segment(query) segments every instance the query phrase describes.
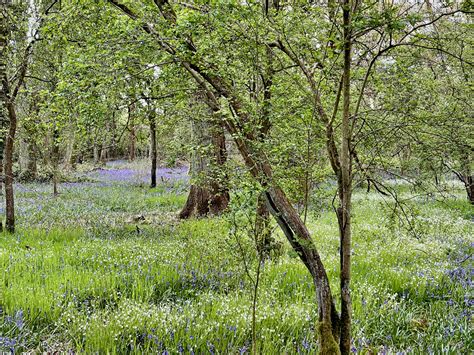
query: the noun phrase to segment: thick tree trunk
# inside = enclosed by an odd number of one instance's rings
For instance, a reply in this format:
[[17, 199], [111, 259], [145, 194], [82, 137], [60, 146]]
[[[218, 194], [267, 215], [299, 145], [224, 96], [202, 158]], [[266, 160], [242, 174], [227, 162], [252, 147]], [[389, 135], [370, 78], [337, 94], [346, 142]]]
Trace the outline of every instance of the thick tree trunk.
[[202, 151], [206, 149], [198, 149], [193, 153], [190, 173], [199, 180], [191, 186], [187, 201], [179, 215], [179, 218], [184, 219], [192, 217], [201, 217], [207, 215], [216, 215], [221, 213], [227, 208], [229, 201], [229, 196], [228, 189], [222, 185], [222, 181], [219, 177], [221, 169], [225, 163], [227, 158], [226, 153], [225, 136], [221, 127], [211, 125], [207, 122], [201, 121], [193, 122], [193, 132], [197, 141], [198, 146], [202, 148], [211, 146], [211, 153], [207, 154], [197, 153], [197, 150]]
[[303, 262], [311, 274], [316, 288], [317, 294], [319, 321], [319, 332], [321, 343], [321, 352], [325, 354], [338, 353], [339, 327], [339, 316], [334, 305], [328, 278], [324, 267], [309, 232], [295, 209], [293, 207], [284, 193], [279, 187], [274, 185], [269, 188], [266, 194], [267, 202], [267, 206], [274, 217], [277, 221], [288, 240]]
[[149, 114], [149, 118], [150, 140], [150, 147], [151, 169], [151, 182], [150, 187], [152, 188], [156, 187], [157, 183], [156, 179], [157, 159], [157, 154], [156, 131], [156, 118], [154, 112]]

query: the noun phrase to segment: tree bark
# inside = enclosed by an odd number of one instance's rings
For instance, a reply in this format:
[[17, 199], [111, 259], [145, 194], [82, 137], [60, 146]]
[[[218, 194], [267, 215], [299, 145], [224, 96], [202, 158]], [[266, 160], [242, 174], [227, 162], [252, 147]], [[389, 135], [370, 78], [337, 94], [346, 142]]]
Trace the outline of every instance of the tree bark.
[[257, 200], [256, 216], [255, 227], [257, 237], [258, 237], [257, 249], [258, 253], [266, 258], [269, 258], [272, 247], [272, 240], [270, 228], [270, 213], [266, 205], [266, 199], [264, 194], [260, 194]]
[[100, 153], [96, 138], [94, 138], [93, 149], [93, 158], [94, 164], [98, 164], [100, 161]]
[[108, 154], [107, 141], [105, 137], [102, 143], [102, 146], [100, 150], [99, 160], [100, 160], [101, 165], [105, 165], [106, 162], [108, 158]]
[[25, 159], [22, 166], [20, 166], [20, 170], [22, 171], [22, 175], [26, 177], [29, 180], [35, 180], [37, 176], [36, 148], [33, 139], [30, 137], [26, 137], [23, 142], [25, 151], [24, 152], [25, 156], [24, 157]]
[[63, 162], [64, 170], [68, 171], [72, 169], [74, 164], [73, 159], [74, 148], [75, 140], [74, 128], [71, 124], [69, 130], [68, 135], [69, 137], [66, 144], [66, 148], [65, 150]]
[[128, 108], [129, 124], [129, 161], [134, 161], [136, 157], [136, 130], [133, 117], [133, 107], [129, 106]]
[[[3, 190], [4, 176], [3, 171], [3, 167], [5, 140], [5, 133], [8, 123], [8, 111], [7, 107], [8, 99], [8, 94], [6, 90], [8, 86], [7, 80], [7, 53], [6, 51], [7, 47], [9, 30], [8, 32], [7, 9], [7, 3], [0, 4], [0, 189]], [[3, 217], [0, 221], [0, 232], [3, 231]]]
[[5, 192], [6, 214], [6, 230], [11, 233], [15, 233], [15, 216], [13, 182], [14, 179], [13, 174], [13, 160], [14, 142], [17, 125], [17, 118], [14, 103], [8, 100], [7, 106], [9, 117], [9, 128], [6, 136], [4, 165], [5, 183]]
[[472, 175], [465, 175], [464, 178], [464, 182], [467, 194], [468, 201], [472, 204], [474, 205], [474, 176]]
[[59, 164], [59, 157], [60, 153], [59, 148], [59, 131], [56, 126], [55, 128], [54, 126], [52, 141], [51, 158], [53, 173], [53, 195], [56, 196], [58, 195], [58, 186], [59, 170], [58, 172]]
[[472, 204], [474, 204], [474, 176], [471, 172], [471, 158], [469, 152], [463, 152], [462, 156], [461, 157], [462, 171], [461, 180], [464, 184], [467, 195], [467, 197], [468, 201]]
[[[198, 147], [194, 152], [192, 158], [192, 162], [190, 171], [194, 178], [197, 178], [198, 182], [192, 184], [186, 203], [179, 215], [179, 218], [184, 219], [209, 215], [218, 215], [227, 209], [230, 197], [227, 189], [222, 183], [220, 176], [220, 170], [226, 162], [227, 156], [224, 132], [220, 126], [210, 124], [205, 121], [197, 121], [193, 123], [193, 131]], [[210, 152], [201, 153], [207, 148], [211, 148]]]
[[337, 211], [340, 235], [340, 269], [341, 311], [341, 321], [340, 352], [344, 355], [350, 354], [351, 344], [351, 323], [352, 307], [350, 289], [351, 267], [351, 206], [352, 184], [352, 172], [351, 149], [352, 135], [350, 117], [350, 95], [351, 73], [351, 4], [350, 0], [343, 0], [342, 6], [343, 14], [344, 56], [343, 83], [342, 92], [343, 96], [342, 141], [340, 160], [341, 178], [342, 183], [339, 187], [340, 195], [340, 206]]
[[157, 154], [156, 131], [156, 120], [155, 113], [150, 111], [149, 118], [150, 140], [150, 147], [151, 169], [151, 182], [150, 187], [152, 188], [156, 187], [157, 183], [156, 179], [157, 159]]

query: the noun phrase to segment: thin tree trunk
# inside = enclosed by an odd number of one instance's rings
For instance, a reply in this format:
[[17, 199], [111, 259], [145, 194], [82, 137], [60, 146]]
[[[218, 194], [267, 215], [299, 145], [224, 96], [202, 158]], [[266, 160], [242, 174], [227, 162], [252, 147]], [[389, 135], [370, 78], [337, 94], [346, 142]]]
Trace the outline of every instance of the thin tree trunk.
[[96, 138], [94, 139], [93, 148], [93, 156], [94, 164], [98, 164], [100, 161], [100, 154], [99, 149], [98, 147]]
[[9, 117], [9, 128], [6, 137], [4, 165], [5, 181], [5, 193], [6, 215], [6, 230], [11, 233], [14, 233], [15, 229], [15, 212], [14, 205], [13, 176], [13, 160], [14, 142], [17, 125], [17, 120], [16, 111], [13, 103], [10, 100], [7, 105]]
[[350, 354], [351, 344], [351, 318], [352, 310], [350, 289], [351, 267], [351, 200], [352, 190], [351, 147], [352, 135], [350, 117], [350, 95], [351, 73], [351, 7], [350, 0], [343, 0], [342, 6], [343, 12], [344, 53], [343, 92], [342, 142], [340, 163], [342, 185], [339, 186], [340, 194], [340, 206], [337, 211], [340, 233], [340, 269], [341, 309], [341, 319], [340, 352], [344, 355]]
[[464, 152], [461, 157], [462, 170], [462, 174], [461, 179], [464, 184], [466, 190], [467, 196], [468, 201], [472, 204], [474, 204], [474, 177], [472, 173], [471, 172], [471, 161], [470, 157], [469, 152]]
[[36, 179], [37, 175], [37, 157], [36, 148], [34, 142], [30, 141], [29, 140], [28, 145], [29, 162], [27, 168], [27, 169], [32, 179]]
[[266, 205], [265, 194], [260, 194], [257, 200], [256, 219], [255, 227], [258, 240], [257, 246], [259, 254], [265, 257], [269, 257], [271, 252], [272, 244], [272, 240], [270, 228], [270, 213]]
[[99, 159], [101, 164], [104, 165], [105, 165], [108, 158], [108, 154], [107, 141], [105, 137], [104, 140], [102, 144], [102, 146], [100, 150], [100, 157]]
[[[6, 2], [0, 5], [0, 190], [3, 190], [4, 177], [3, 170], [3, 166], [5, 142], [5, 133], [8, 123], [8, 111], [7, 107], [8, 99], [8, 94], [7, 90], [8, 86], [7, 77], [7, 52], [6, 52], [8, 41], [8, 24], [6, 11], [7, 9], [7, 5]], [[3, 218], [0, 218], [0, 232], [3, 232]]]
[[28, 169], [29, 163], [29, 152], [28, 143], [26, 137], [25, 138], [23, 134], [20, 135], [19, 144], [19, 152], [18, 161], [19, 165], [20, 175], [22, 179], [29, 180], [29, 173]]
[[117, 131], [116, 114], [116, 110], [114, 109], [112, 113], [111, 124], [110, 128], [111, 130], [111, 141], [112, 141], [111, 145], [110, 154], [110, 158], [115, 159], [117, 156], [117, 148], [118, 144], [117, 140]]
[[[263, 142], [266, 140], [272, 125], [271, 118], [272, 100], [272, 94], [271, 89], [273, 85], [273, 80], [275, 72], [273, 64], [274, 62], [274, 53], [270, 47], [266, 47], [265, 57], [267, 61], [264, 74], [262, 75], [263, 95], [263, 100], [259, 128], [259, 140]], [[272, 241], [270, 228], [270, 213], [266, 205], [264, 194], [260, 194], [257, 199], [256, 220], [256, 231], [257, 235], [260, 239], [260, 255], [264, 255], [266, 258], [270, 256], [272, 245]], [[265, 0], [264, 15], [267, 17], [272, 16], [271, 9], [277, 12], [279, 11], [279, 0]]]
[[157, 158], [157, 154], [156, 131], [156, 119], [155, 114], [153, 111], [149, 116], [150, 141], [150, 147], [151, 169], [151, 182], [150, 187], [152, 188], [156, 187], [157, 183], [156, 180]]
[[51, 156], [52, 155], [51, 159], [53, 171], [53, 195], [56, 196], [58, 195], [58, 178], [59, 170], [58, 172], [59, 162], [59, 130], [55, 127], [53, 131]]
[[136, 130], [133, 117], [133, 105], [132, 107], [128, 106], [129, 124], [129, 161], [134, 161], [136, 156]]
[[[35, 147], [35, 128], [36, 123], [27, 121], [22, 126], [20, 144], [19, 157], [20, 173], [23, 180], [35, 180], [37, 176], [36, 145]], [[37, 116], [40, 111], [40, 107], [38, 103], [39, 98], [37, 94], [33, 93], [30, 97], [30, 105], [29, 112], [33, 115]]]
[[474, 176], [472, 175], [466, 175], [464, 178], [464, 182], [467, 194], [468, 200], [470, 203], [474, 205]]
[[68, 133], [69, 137], [66, 146], [63, 163], [64, 168], [67, 172], [73, 168], [73, 158], [75, 139], [74, 128], [72, 124]]

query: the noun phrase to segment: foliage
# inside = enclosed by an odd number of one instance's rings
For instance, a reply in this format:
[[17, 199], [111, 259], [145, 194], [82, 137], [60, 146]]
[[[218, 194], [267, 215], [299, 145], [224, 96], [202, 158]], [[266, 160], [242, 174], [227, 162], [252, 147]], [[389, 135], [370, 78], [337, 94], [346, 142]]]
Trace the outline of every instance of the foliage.
[[[1, 293], [1, 348], [6, 351], [13, 350], [128, 352], [156, 351], [174, 353], [231, 352], [250, 352], [251, 328], [251, 287], [239, 257], [235, 257], [235, 246], [226, 242], [228, 223], [222, 218], [178, 222], [174, 216], [184, 201], [183, 186], [178, 180], [171, 180], [150, 191], [141, 182], [139, 170], [123, 170], [128, 165], [123, 162], [104, 176], [96, 172], [88, 173], [100, 181], [62, 185], [62, 195], [52, 198], [42, 185], [29, 184], [18, 190], [19, 230], [15, 238], [5, 234], [0, 237]], [[382, 202], [380, 195], [360, 191], [355, 194], [354, 249], [354, 322], [353, 351], [358, 352], [465, 352], [472, 348], [472, 336], [469, 329], [472, 302], [470, 291], [472, 272], [472, 225], [459, 211], [434, 201], [420, 203], [419, 220], [426, 225], [423, 238], [415, 239], [403, 229], [393, 229], [381, 222], [389, 218], [382, 209], [373, 207]], [[257, 311], [260, 351], [264, 353], [313, 353], [318, 345], [313, 333], [317, 322], [313, 298], [312, 280], [285, 244], [282, 257], [265, 261]], [[308, 225], [322, 245], [323, 256], [333, 281], [337, 271], [337, 227], [329, 210], [311, 219]], [[146, 218], [137, 222], [132, 218], [139, 214]], [[116, 174], [121, 174], [121, 180], [112, 180]]]

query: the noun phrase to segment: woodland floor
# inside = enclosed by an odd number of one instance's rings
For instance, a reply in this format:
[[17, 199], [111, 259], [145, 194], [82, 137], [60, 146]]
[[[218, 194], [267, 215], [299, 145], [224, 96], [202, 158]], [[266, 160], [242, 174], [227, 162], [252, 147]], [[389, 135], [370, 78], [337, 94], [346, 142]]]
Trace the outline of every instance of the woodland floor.
[[[51, 184], [16, 184], [18, 231], [15, 235], [0, 234], [0, 351], [62, 351], [112, 353], [138, 352], [173, 353], [248, 353], [251, 339], [251, 283], [246, 273], [236, 241], [241, 238], [230, 232], [228, 217], [180, 221], [175, 217], [185, 202], [189, 182], [185, 168], [159, 170], [159, 187], [149, 190], [146, 169], [137, 163], [115, 162], [85, 175], [87, 181], [61, 184], [59, 196], [53, 198]], [[472, 353], [474, 349], [472, 319], [474, 302], [472, 290], [474, 237], [472, 208], [464, 199], [462, 189], [455, 188], [451, 197], [441, 202], [431, 198], [413, 196], [411, 200], [416, 216], [411, 221], [411, 232], [399, 224], [379, 194], [356, 191], [354, 198], [353, 303], [354, 312], [353, 351], [360, 353]], [[257, 311], [258, 346], [261, 353], [314, 353], [318, 343], [315, 338], [316, 310], [313, 285], [307, 271], [277, 230], [274, 236], [283, 242], [280, 254], [264, 264]], [[333, 290], [337, 290], [338, 244], [337, 227], [329, 201], [311, 208], [308, 225], [329, 272]], [[241, 235], [243, 248], [251, 248], [251, 243]], [[401, 186], [401, 195], [410, 196], [409, 188]]]

